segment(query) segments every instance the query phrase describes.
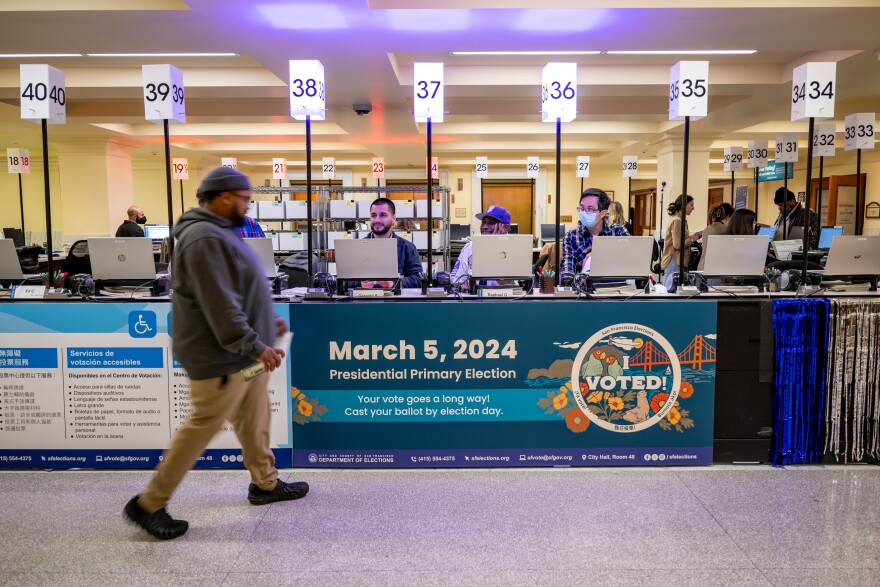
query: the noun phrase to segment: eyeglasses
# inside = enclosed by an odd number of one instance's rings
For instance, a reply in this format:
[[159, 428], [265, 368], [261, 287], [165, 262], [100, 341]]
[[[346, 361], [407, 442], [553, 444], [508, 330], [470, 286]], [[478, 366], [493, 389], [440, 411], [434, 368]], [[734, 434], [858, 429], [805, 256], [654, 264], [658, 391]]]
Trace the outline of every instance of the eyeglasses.
[[592, 213], [599, 213], [600, 211], [599, 209], [591, 207], [587, 208], [577, 207], [575, 212], [585, 211], [583, 212]]
[[245, 201], [246, 204], [250, 204], [251, 200], [251, 195], [243, 195], [236, 192], [231, 191], [227, 192]]

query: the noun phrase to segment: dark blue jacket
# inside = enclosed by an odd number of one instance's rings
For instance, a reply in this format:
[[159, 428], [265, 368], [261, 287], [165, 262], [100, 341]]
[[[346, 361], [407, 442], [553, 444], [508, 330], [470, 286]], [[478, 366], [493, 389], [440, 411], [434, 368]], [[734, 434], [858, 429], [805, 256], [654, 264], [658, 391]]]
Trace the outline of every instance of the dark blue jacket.
[[[422, 267], [418, 251], [414, 244], [407, 240], [398, 237], [398, 235], [392, 231], [391, 235], [397, 242], [398, 273], [403, 276], [402, 288], [421, 288], [421, 281]], [[373, 234], [371, 233], [364, 238], [373, 238]]]

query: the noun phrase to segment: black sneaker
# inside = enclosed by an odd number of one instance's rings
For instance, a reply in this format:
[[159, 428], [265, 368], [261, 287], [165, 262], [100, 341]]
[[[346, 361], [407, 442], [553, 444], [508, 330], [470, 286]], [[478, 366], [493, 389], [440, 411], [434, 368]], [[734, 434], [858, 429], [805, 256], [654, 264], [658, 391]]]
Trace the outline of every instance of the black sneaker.
[[151, 535], [156, 538], [164, 540], [173, 539], [183, 535], [188, 529], [188, 522], [181, 520], [176, 520], [171, 517], [165, 508], [163, 508], [151, 514], [147, 513], [138, 503], [139, 495], [137, 495], [128, 502], [124, 509], [124, 513], [128, 519], [145, 530]]
[[275, 488], [270, 491], [263, 490], [253, 484], [249, 484], [248, 501], [254, 505], [264, 505], [280, 501], [293, 500], [304, 497], [309, 492], [309, 485], [305, 482], [300, 482], [288, 483], [278, 479]]

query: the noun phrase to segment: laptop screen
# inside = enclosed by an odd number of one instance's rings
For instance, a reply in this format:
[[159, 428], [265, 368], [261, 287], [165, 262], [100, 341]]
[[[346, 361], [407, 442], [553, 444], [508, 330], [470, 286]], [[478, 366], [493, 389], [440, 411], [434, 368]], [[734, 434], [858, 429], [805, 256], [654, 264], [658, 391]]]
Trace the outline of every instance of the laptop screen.
[[335, 246], [337, 273], [338, 279], [367, 280], [392, 279], [398, 278], [397, 240], [392, 238], [385, 239], [340, 239], [336, 241]]
[[0, 280], [18, 280], [23, 279], [23, 275], [20, 263], [13, 242], [10, 238], [0, 239]]
[[155, 240], [161, 240], [170, 235], [170, 230], [168, 225], [145, 225], [145, 237]]
[[835, 236], [843, 236], [843, 226], [823, 226], [820, 231], [820, 235], [818, 245], [818, 249], [827, 250], [831, 248], [832, 240]]
[[[541, 224], [541, 241], [555, 241], [556, 224]], [[562, 239], [566, 233], [566, 228], [564, 224], [560, 224], [560, 239]]]
[[155, 279], [156, 275], [152, 242], [144, 238], [123, 238], [103, 237], [105, 238], [87, 238], [93, 278], [107, 280], [130, 280], [140, 279], [145, 281]]
[[762, 225], [758, 227], [756, 234], [761, 236], [765, 236], [769, 238], [769, 241], [772, 241], [777, 227], [773, 226]]
[[275, 264], [272, 238], [244, 238], [243, 241], [254, 250], [258, 257], [265, 277], [274, 278], [277, 274], [277, 269]]

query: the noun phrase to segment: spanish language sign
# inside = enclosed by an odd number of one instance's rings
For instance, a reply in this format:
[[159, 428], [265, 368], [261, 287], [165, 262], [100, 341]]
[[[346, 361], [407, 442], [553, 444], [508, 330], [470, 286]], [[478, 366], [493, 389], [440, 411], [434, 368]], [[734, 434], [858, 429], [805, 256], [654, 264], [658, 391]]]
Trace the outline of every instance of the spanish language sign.
[[[169, 303], [36, 303], [3, 304], [0, 308], [0, 331], [4, 334], [0, 349], [0, 468], [153, 468], [159, 461], [174, 431], [190, 416], [189, 380], [183, 368], [174, 360], [171, 350]], [[289, 368], [273, 371], [269, 384], [272, 418], [271, 442], [278, 466], [291, 466]], [[241, 451], [232, 429], [228, 424], [199, 459], [198, 467], [242, 467]], [[287, 319], [288, 305], [277, 305], [276, 312]]]
[[291, 306], [291, 320], [296, 333], [292, 348], [293, 453], [295, 466], [330, 467], [421, 467], [687, 465], [712, 464], [717, 304], [713, 302], [571, 302], [528, 302], [333, 304]]

